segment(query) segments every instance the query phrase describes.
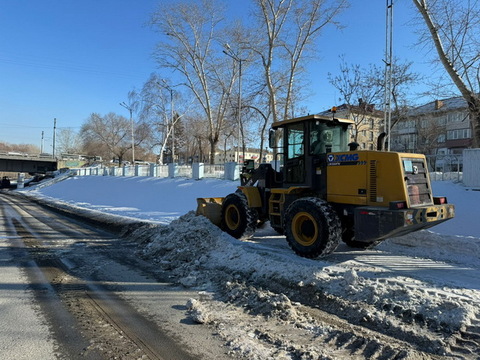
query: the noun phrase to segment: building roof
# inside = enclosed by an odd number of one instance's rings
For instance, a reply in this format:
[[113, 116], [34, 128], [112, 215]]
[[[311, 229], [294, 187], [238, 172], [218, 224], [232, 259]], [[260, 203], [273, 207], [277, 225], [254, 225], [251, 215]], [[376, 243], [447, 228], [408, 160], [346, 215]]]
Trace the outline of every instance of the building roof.
[[314, 115], [309, 115], [295, 118], [281, 121], [278, 121], [272, 124], [272, 128], [275, 129], [282, 127], [287, 124], [295, 123], [313, 120], [319, 120], [323, 122], [330, 122], [334, 123], [335, 121], [338, 123], [347, 124], [345, 125], [353, 124], [353, 121], [349, 119], [338, 118], [334, 118], [331, 114], [327, 116], [323, 115], [313, 114]]
[[463, 97], [459, 96], [446, 99], [436, 100], [420, 106], [413, 108], [408, 111], [408, 116], [417, 116], [427, 114], [433, 114], [438, 113], [438, 114], [460, 109], [467, 109], [467, 103]]
[[[343, 104], [336, 107], [336, 112], [339, 113], [365, 113], [365, 112], [377, 117], [384, 117], [384, 112], [380, 110], [375, 109], [375, 104], [368, 104], [364, 102], [360, 102], [359, 105], [353, 105]], [[329, 109], [319, 113], [319, 115], [324, 116], [331, 116], [332, 111], [333, 110]]]

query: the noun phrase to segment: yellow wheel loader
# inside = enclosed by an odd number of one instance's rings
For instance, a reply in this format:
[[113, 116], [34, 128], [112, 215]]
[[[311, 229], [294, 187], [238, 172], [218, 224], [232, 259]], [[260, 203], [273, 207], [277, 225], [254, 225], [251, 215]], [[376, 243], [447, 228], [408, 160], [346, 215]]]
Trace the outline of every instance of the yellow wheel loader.
[[274, 166], [270, 164], [261, 164], [255, 169], [252, 162], [247, 162], [242, 172], [241, 183], [237, 191], [223, 198], [198, 198], [197, 215], [203, 215], [235, 238], [242, 239], [251, 237], [259, 225], [269, 220], [271, 227], [279, 233], [284, 234], [289, 245], [298, 255], [312, 258], [332, 253], [342, 240], [352, 247], [369, 248], [390, 237], [402, 235], [418, 230], [428, 228], [454, 217], [454, 205], [448, 204], [446, 197], [433, 197], [425, 155], [419, 154], [390, 152], [378, 151], [357, 150], [357, 143], [348, 143], [349, 131], [353, 121], [316, 115], [302, 117], [274, 123], [270, 132], [270, 146], [276, 148]]

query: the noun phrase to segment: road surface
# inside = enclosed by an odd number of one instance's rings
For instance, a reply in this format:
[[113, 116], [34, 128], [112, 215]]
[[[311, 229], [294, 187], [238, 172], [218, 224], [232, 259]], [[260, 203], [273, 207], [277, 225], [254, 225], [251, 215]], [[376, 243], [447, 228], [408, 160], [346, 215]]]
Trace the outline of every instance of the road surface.
[[130, 359], [193, 359], [228, 358], [220, 341], [212, 336], [209, 329], [198, 326], [188, 319], [185, 306], [189, 298], [195, 295], [170, 284], [166, 275], [135, 256], [135, 245], [105, 231], [91, 227], [81, 222], [47, 210], [25, 199], [0, 194], [0, 258], [2, 273], [0, 292], [1, 319], [0, 324], [0, 350], [4, 359], [109, 359], [113, 358]]

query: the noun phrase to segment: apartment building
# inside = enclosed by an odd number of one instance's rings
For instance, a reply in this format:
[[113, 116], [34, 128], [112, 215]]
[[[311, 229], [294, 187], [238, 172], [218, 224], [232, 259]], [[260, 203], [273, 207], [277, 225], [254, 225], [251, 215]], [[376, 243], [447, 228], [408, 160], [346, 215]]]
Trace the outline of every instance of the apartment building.
[[391, 149], [395, 151], [421, 153], [431, 157], [436, 157], [435, 162], [432, 166], [436, 169], [443, 168], [445, 159], [449, 158], [458, 159], [457, 163], [459, 163], [463, 150], [472, 146], [472, 133], [467, 104], [463, 97], [453, 97], [448, 99], [436, 100], [409, 110], [406, 117], [398, 122], [392, 129], [392, 136]]
[[[231, 162], [244, 163], [244, 158], [243, 149], [235, 147], [225, 150], [227, 151], [217, 151], [215, 154], [215, 164], [223, 164], [227, 162]], [[249, 160], [252, 159], [256, 161], [256, 163], [268, 163], [273, 161], [273, 153], [264, 149], [262, 155], [263, 159], [260, 159], [260, 150], [253, 148], [245, 148], [245, 160]]]
[[349, 105], [345, 104], [335, 107], [335, 115], [330, 109], [319, 114], [325, 116], [334, 116], [338, 118], [346, 118], [354, 121], [354, 125], [350, 128], [350, 141], [359, 143], [359, 149], [364, 150], [376, 150], [378, 136], [383, 132], [384, 116], [384, 112], [375, 109], [375, 105], [366, 103], [361, 99], [359, 99], [358, 105]]

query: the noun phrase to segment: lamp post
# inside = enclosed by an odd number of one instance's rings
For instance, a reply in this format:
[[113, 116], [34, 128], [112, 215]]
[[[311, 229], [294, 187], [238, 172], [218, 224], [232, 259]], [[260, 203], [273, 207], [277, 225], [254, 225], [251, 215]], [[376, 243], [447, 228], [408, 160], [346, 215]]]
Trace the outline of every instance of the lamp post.
[[135, 165], [135, 156], [134, 137], [134, 131], [133, 114], [132, 116], [133, 111], [132, 107], [128, 105], [124, 102], [121, 102], [120, 105], [128, 110], [130, 115], [131, 131], [131, 136], [132, 142], [131, 140], [132, 156], [132, 165]]
[[[237, 124], [238, 124], [238, 139], [237, 146], [238, 158], [238, 162], [240, 162], [239, 155], [240, 144], [241, 134], [241, 109], [242, 87], [242, 62], [246, 60], [240, 58], [237, 54], [233, 53], [233, 52], [228, 44], [225, 45], [226, 50], [223, 50], [223, 53], [230, 57], [235, 61], [239, 62], [239, 66], [238, 99]], [[245, 153], [243, 148], [243, 159], [245, 159]]]

